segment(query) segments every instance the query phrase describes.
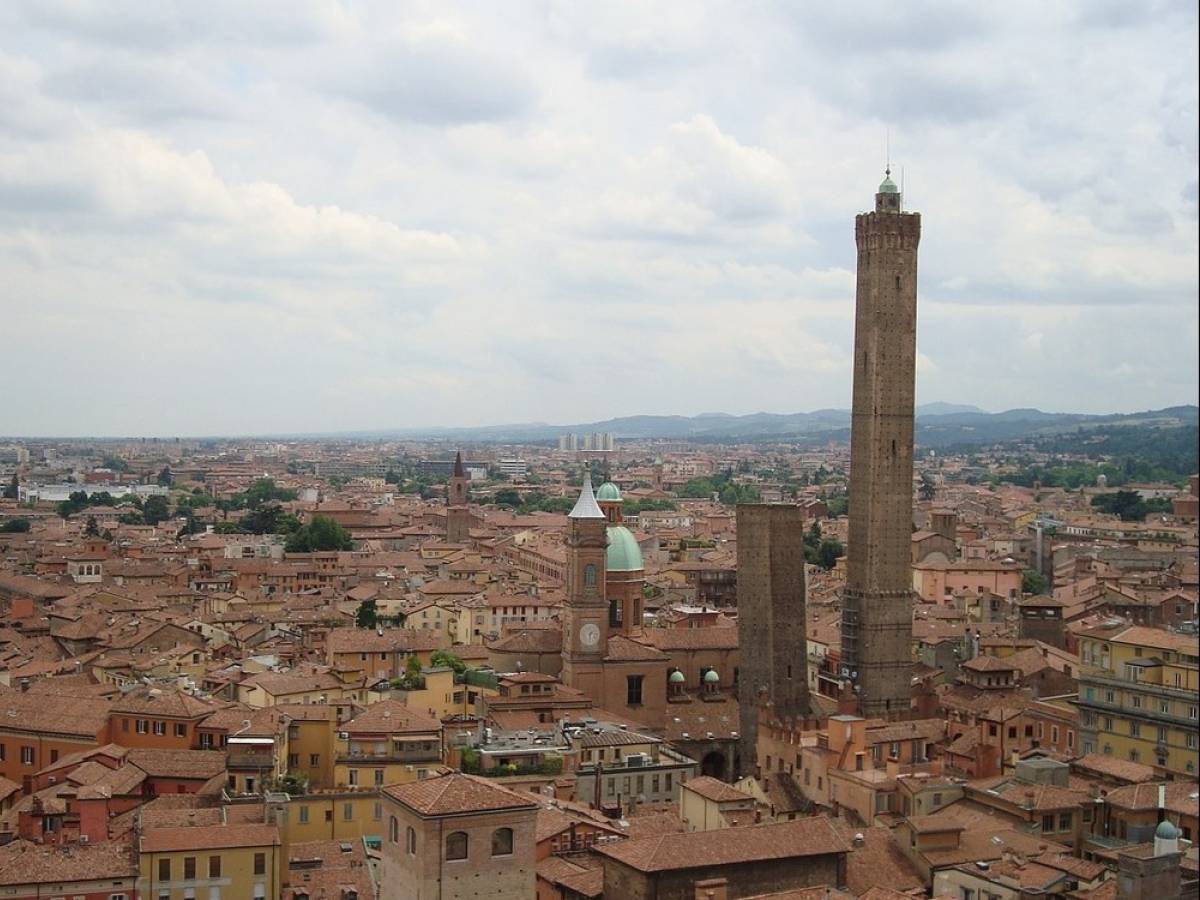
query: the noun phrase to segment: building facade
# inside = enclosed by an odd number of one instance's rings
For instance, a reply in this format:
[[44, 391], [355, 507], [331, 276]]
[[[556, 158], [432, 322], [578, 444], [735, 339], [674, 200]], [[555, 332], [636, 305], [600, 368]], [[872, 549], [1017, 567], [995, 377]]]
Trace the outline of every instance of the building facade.
[[1143, 626], [1121, 626], [1095, 629], [1080, 636], [1081, 671], [1079, 682], [1080, 737], [1082, 754], [1097, 752], [1195, 777], [1197, 769], [1198, 745], [1198, 666], [1200, 655], [1195, 638]]

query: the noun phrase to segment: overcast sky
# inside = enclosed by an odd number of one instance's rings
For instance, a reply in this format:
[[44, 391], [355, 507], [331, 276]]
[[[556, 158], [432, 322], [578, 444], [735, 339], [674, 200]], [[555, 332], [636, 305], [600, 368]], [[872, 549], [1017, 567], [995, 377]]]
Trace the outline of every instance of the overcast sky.
[[918, 400], [1090, 412], [1129, 411], [1197, 401], [1197, 19], [1195, 2], [1106, 2], [586, 3], [374, 4], [34, 0], [0, 5], [0, 433], [194, 435], [543, 421], [569, 424], [638, 413], [789, 412], [850, 405], [854, 286], [853, 215], [872, 206], [890, 128], [893, 167], [904, 171], [907, 207], [921, 211]]

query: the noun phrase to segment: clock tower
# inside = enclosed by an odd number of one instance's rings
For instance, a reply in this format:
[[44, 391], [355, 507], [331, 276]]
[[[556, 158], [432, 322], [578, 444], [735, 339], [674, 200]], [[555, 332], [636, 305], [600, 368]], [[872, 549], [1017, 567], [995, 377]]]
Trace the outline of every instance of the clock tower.
[[568, 515], [567, 558], [567, 594], [563, 612], [563, 657], [562, 682], [594, 698], [602, 697], [603, 685], [603, 662], [607, 652], [608, 634], [608, 607], [605, 595], [605, 571], [608, 520], [598, 504], [587, 471], [577, 503]]

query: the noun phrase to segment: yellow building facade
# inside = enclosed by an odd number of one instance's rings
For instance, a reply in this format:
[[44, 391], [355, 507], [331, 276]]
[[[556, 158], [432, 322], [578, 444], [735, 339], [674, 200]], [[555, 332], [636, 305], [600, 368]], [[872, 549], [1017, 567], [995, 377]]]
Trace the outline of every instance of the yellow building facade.
[[1141, 626], [1121, 626], [1091, 630], [1080, 635], [1081, 673], [1079, 683], [1081, 753], [1099, 752], [1195, 777], [1198, 769], [1198, 744], [1197, 735], [1200, 680], [1200, 650], [1194, 637]]
[[208, 900], [275, 900], [281, 893], [281, 874], [286, 864], [278, 827], [265, 824], [199, 824], [190, 826], [148, 828], [139, 838], [139, 896], [159, 900], [183, 900], [190, 897]]

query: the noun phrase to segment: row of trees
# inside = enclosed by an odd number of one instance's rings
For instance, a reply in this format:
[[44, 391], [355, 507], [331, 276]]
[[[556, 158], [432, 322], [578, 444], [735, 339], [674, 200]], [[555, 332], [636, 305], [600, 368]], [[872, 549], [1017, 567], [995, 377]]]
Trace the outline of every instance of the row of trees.
[[735, 483], [730, 472], [726, 471], [709, 477], [703, 477], [689, 480], [679, 492], [681, 497], [690, 498], [709, 498], [716, 494], [720, 501], [727, 505], [735, 505], [739, 503], [761, 503], [761, 492], [753, 485]]
[[1148, 514], [1172, 512], [1172, 502], [1164, 498], [1144, 499], [1137, 491], [1122, 491], [1098, 495], [1092, 498], [1091, 505], [1101, 512], [1118, 516], [1123, 521], [1143, 521]]

